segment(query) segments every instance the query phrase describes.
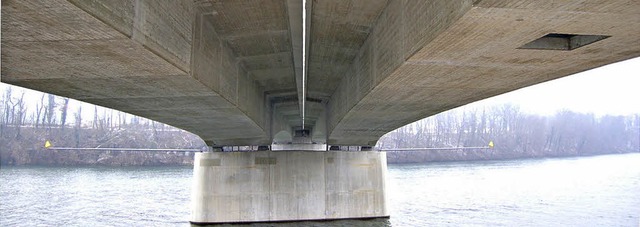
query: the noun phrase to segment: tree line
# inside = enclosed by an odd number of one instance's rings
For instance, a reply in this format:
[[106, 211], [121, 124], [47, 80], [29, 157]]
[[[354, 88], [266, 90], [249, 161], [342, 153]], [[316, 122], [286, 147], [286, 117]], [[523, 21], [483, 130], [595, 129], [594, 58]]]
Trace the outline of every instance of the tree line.
[[579, 113], [566, 110], [550, 116], [543, 116], [523, 113], [517, 105], [506, 105], [475, 109], [461, 109], [445, 112], [413, 123], [391, 132], [383, 137], [378, 143], [379, 147], [388, 149], [397, 148], [429, 148], [472, 147], [487, 146], [490, 141], [494, 142], [496, 151], [514, 153], [518, 157], [585, 155], [605, 153], [613, 153], [636, 152], [640, 151], [640, 114], [625, 116], [596, 116], [592, 114]]
[[[590, 114], [562, 111], [550, 116], [543, 116], [524, 113], [517, 105], [503, 105], [473, 109], [455, 109], [413, 123], [388, 133], [379, 140], [377, 147], [382, 149], [405, 148], [440, 148], [488, 146], [489, 141], [494, 141], [495, 147], [489, 155], [482, 156], [481, 159], [585, 155], [611, 153], [640, 152], [640, 114], [625, 116], [597, 116]], [[29, 155], [26, 151], [41, 151], [46, 140], [50, 140], [56, 147], [116, 147], [139, 148], [201, 148], [206, 145], [199, 137], [185, 131], [157, 122], [115, 110], [103, 108], [88, 104], [71, 105], [70, 99], [47, 94], [4, 86], [0, 98], [0, 162], [6, 163], [8, 159], [27, 160]], [[430, 155], [450, 156], [441, 160], [454, 160], [460, 158], [451, 152], [439, 152]], [[34, 95], [38, 98], [34, 104]]]
[[[75, 106], [71, 110], [70, 99], [53, 95], [5, 86], [0, 97], [0, 162], [5, 164], [11, 160], [21, 160], [28, 163], [29, 156], [39, 156], [44, 144], [48, 139], [55, 147], [104, 148], [201, 148], [205, 143], [195, 135], [168, 125], [119, 111], [88, 104], [80, 104]], [[34, 95], [38, 97], [37, 102], [33, 103]], [[26, 96], [31, 96], [30, 100]]]

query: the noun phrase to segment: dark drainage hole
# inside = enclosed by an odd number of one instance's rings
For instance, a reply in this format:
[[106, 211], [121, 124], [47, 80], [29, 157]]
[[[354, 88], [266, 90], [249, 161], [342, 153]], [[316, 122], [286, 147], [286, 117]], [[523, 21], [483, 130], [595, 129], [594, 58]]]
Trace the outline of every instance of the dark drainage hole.
[[529, 49], [552, 50], [571, 50], [594, 43], [596, 42], [610, 37], [611, 36], [599, 35], [585, 35], [571, 34], [551, 33], [532, 41], [526, 44], [518, 49]]

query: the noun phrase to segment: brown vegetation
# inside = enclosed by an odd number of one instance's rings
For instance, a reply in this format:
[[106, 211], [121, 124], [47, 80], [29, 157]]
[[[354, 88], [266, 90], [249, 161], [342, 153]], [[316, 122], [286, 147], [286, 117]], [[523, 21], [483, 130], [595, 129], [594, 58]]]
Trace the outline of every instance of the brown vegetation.
[[380, 140], [378, 144], [381, 148], [389, 149], [400, 148], [440, 148], [463, 147], [478, 147], [487, 146], [490, 141], [494, 141], [495, 145], [494, 149], [466, 149], [444, 150], [406, 151], [388, 152], [389, 161], [402, 163], [411, 162], [501, 159], [574, 156], [636, 152], [640, 151], [640, 115], [630, 116], [608, 116], [596, 117], [595, 115], [563, 111], [551, 116], [541, 116], [522, 113], [517, 106], [505, 105], [493, 108], [458, 112], [454, 111], [446, 112], [414, 123], [389, 133]]
[[[640, 114], [632, 116], [607, 116], [597, 117], [593, 115], [564, 111], [552, 116], [541, 116], [522, 113], [517, 106], [507, 105], [493, 108], [466, 111], [449, 111], [411, 124], [391, 132], [379, 140], [378, 147], [383, 149], [406, 148], [429, 148], [482, 147], [494, 140], [495, 149], [466, 149], [387, 152], [389, 163], [479, 160], [594, 155], [601, 154], [635, 152], [640, 151]], [[193, 163], [193, 154], [188, 152], [144, 151], [106, 151], [68, 150], [60, 151], [44, 149], [45, 140], [50, 140], [55, 147], [96, 148], [180, 148], [202, 149], [206, 144], [194, 134], [160, 123], [112, 110], [99, 111], [93, 105], [89, 120], [81, 105], [71, 112], [69, 108], [69, 99], [43, 93], [34, 109], [27, 106], [24, 92], [15, 92], [8, 87], [0, 98], [0, 161], [0, 165], [109, 165], [113, 166], [187, 164]]]
[[50, 140], [54, 147], [79, 148], [189, 148], [199, 149], [205, 144], [197, 136], [164, 124], [112, 110], [99, 112], [97, 107], [93, 107], [93, 120], [83, 119], [82, 106], [78, 106], [73, 115], [73, 121], [69, 121], [67, 114], [69, 110], [69, 99], [57, 97], [49, 94], [43, 94], [34, 111], [26, 107], [24, 91], [17, 95], [13, 93], [12, 88], [7, 88], [0, 99], [0, 117], [0, 165], [23, 165], [27, 164], [46, 165], [113, 165], [118, 166], [143, 165], [191, 164], [193, 153], [158, 151], [104, 151], [82, 150], [58, 150], [44, 149], [45, 141]]

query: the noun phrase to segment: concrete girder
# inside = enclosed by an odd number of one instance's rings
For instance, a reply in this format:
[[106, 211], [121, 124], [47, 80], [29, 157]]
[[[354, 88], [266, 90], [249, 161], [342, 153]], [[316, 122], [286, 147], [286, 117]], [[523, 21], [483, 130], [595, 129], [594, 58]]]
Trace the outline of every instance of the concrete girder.
[[[640, 56], [640, 27], [636, 26], [640, 21], [640, 3], [626, 0], [602, 1], [528, 1], [484, 0], [480, 1], [391, 1], [377, 21], [372, 33], [362, 46], [347, 73], [350, 77], [343, 78], [328, 104], [329, 118], [329, 144], [346, 145], [374, 145], [380, 136], [399, 127], [428, 116], [479, 100], [528, 86], [630, 58]], [[520, 49], [523, 45], [550, 33], [557, 33], [612, 36], [604, 40], [569, 51]]]
[[[265, 98], [266, 91], [285, 88], [294, 88], [293, 57], [287, 11], [287, 2], [282, 0], [265, 0], [258, 4], [246, 1], [165, 1], [125, 0], [103, 1], [91, 0], [49, 1], [30, 0], [26, 1], [3, 1], [2, 14], [2, 81], [8, 83], [77, 99], [120, 110], [163, 122], [196, 133], [212, 145], [265, 145], [271, 143], [271, 120], [270, 107]], [[291, 79], [259, 78], [262, 70], [275, 70], [280, 74], [288, 74]], [[241, 34], [260, 34], [247, 37]]]
[[362, 0], [342, 1], [331, 0], [333, 1], [319, 1], [314, 4], [311, 15], [310, 41], [310, 45], [308, 65], [309, 83], [309, 91], [321, 93], [327, 95], [331, 95], [336, 88], [341, 79], [346, 76], [346, 70], [351, 64], [358, 51], [362, 46], [371, 33], [374, 23], [387, 4], [387, 0]]
[[[640, 3], [632, 0], [543, 0], [537, 1], [515, 0], [412, 1], [362, 0], [338, 0], [308, 1], [307, 22], [301, 19], [302, 0], [215, 1], [89, 0], [32, 0], [16, 1], [6, 0], [2, 8], [2, 81], [8, 83], [69, 97], [147, 117], [196, 133], [211, 145], [266, 145], [271, 143], [275, 134], [284, 130], [290, 132], [303, 125], [300, 118], [303, 102], [306, 107], [305, 126], [317, 130], [311, 132], [314, 141], [327, 140], [328, 144], [371, 146], [385, 133], [416, 120], [481, 99], [640, 55]], [[569, 51], [521, 49], [524, 45], [550, 33], [557, 34], [597, 35], [608, 38]], [[308, 33], [307, 69], [302, 68], [302, 23], [307, 23]], [[307, 92], [303, 93], [301, 75], [305, 69], [308, 73]]]

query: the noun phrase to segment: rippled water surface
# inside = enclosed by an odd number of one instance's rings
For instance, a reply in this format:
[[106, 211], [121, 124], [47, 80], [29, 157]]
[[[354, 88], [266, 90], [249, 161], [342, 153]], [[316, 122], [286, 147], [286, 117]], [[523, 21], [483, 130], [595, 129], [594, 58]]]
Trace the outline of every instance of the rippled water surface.
[[[632, 154], [574, 158], [479, 162], [436, 163], [416, 165], [390, 165], [387, 177], [391, 218], [360, 221], [313, 222], [278, 224], [288, 226], [481, 226], [640, 226], [640, 154]], [[190, 191], [192, 172], [190, 167], [81, 168], [23, 167], [2, 167], [0, 169], [0, 226], [188, 226]]]

